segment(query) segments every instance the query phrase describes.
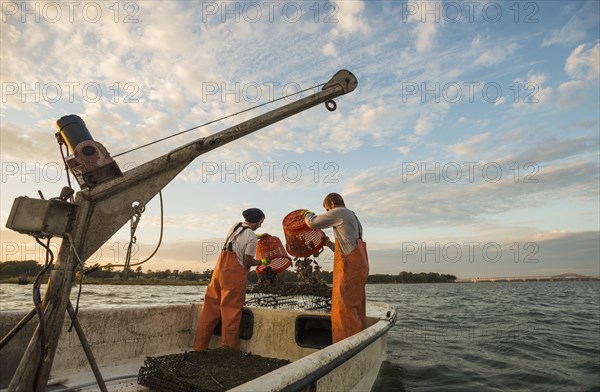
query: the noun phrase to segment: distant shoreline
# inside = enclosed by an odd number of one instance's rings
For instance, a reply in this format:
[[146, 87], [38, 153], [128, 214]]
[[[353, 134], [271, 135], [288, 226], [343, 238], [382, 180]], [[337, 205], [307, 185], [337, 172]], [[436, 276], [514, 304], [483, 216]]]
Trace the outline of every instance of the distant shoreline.
[[[124, 281], [125, 280], [102, 279], [86, 279], [83, 284], [86, 285], [134, 285], [132, 286], [143, 285], [170, 286], [208, 286], [208, 281], [199, 282], [195, 281], [187, 281], [168, 279], [135, 279]], [[378, 284], [433, 284], [437, 283], [442, 284], [473, 284], [478, 283], [482, 284], [489, 283], [533, 283], [564, 282], [591, 281], [600, 281], [600, 277], [580, 280], [575, 279], [555, 280], [530, 280], [526, 281], [522, 280], [515, 280], [509, 281], [500, 279], [493, 281], [489, 280], [473, 281], [439, 282], [393, 282], [367, 283], [367, 285]], [[13, 277], [0, 279], [0, 284], [9, 284], [32, 285], [35, 278], [32, 278], [25, 283], [19, 281], [19, 278]], [[79, 286], [74, 281], [74, 286]]]
[[[97, 279], [87, 279], [82, 283], [85, 285], [151, 285], [174, 286], [204, 286], [208, 285], [209, 281], [198, 282], [200, 281], [189, 281], [169, 279], [133, 279], [129, 280]], [[22, 278], [14, 277], [9, 277], [0, 279], [0, 284], [14, 284], [29, 285], [33, 283], [36, 277], [31, 277], [27, 278], [27, 283], [23, 283]], [[78, 282], [74, 282], [74, 285], [78, 285]]]

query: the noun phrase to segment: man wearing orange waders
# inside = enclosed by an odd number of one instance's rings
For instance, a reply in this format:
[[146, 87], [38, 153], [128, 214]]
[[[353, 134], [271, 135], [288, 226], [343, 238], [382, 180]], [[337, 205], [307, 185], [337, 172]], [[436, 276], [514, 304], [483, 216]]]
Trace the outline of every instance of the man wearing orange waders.
[[323, 206], [327, 212], [321, 215], [316, 215], [308, 210], [304, 211], [305, 215], [305, 222], [311, 229], [321, 229], [333, 227], [335, 240], [334, 251], [334, 262], [331, 315], [333, 344], [366, 328], [366, 304], [365, 287], [369, 270], [366, 244], [362, 239], [362, 227], [354, 212], [346, 208], [343, 198], [338, 193], [330, 193], [324, 199]]
[[268, 259], [255, 260], [257, 237], [253, 232], [261, 226], [265, 218], [264, 214], [259, 208], [246, 209], [242, 214], [245, 221], [236, 224], [230, 229], [214, 270], [210, 283], [207, 287], [195, 334], [194, 350], [206, 350], [213, 335], [214, 330], [220, 319], [222, 323], [221, 336], [221, 347], [225, 346], [236, 349], [240, 348], [239, 332], [243, 306], [245, 301], [247, 275], [250, 267], [268, 263]]

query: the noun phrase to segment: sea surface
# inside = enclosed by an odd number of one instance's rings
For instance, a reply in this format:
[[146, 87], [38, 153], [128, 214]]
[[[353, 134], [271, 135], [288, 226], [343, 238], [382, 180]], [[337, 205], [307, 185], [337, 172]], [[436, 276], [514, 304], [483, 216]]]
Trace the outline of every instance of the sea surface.
[[[377, 391], [600, 391], [600, 282], [505, 282], [493, 283], [367, 285], [367, 299], [392, 303], [398, 311], [398, 319], [395, 327], [389, 332], [387, 355], [374, 388]], [[114, 307], [197, 302], [203, 297], [204, 286], [131, 286], [83, 285], [79, 307]], [[32, 310], [31, 285], [0, 284], [0, 310]], [[74, 286], [71, 299], [76, 304], [78, 291]]]

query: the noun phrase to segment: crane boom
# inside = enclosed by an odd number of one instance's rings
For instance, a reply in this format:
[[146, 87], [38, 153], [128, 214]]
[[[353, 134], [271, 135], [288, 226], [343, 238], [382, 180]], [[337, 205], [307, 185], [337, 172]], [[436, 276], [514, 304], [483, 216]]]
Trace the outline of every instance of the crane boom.
[[[321, 91], [206, 137], [201, 138], [171, 151], [92, 188], [79, 191], [74, 199], [77, 207], [69, 235], [62, 241], [56, 265], [51, 273], [43, 303], [46, 313], [47, 354], [38, 377], [40, 385], [46, 385], [58, 343], [69, 301], [75, 270], [80, 260], [84, 261], [114, 235], [134, 214], [133, 204], [145, 205], [197, 157], [214, 149], [322, 103], [326, 103], [336, 97], [352, 92], [357, 86], [357, 79], [350, 71], [340, 70], [326, 83]], [[32, 391], [40, 354], [39, 326], [34, 333], [9, 386], [9, 391]]]

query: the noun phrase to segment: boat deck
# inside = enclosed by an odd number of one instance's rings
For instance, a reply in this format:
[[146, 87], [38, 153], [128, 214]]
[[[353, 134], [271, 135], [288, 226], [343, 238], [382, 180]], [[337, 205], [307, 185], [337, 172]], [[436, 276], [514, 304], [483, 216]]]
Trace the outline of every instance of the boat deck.
[[[320, 391], [345, 389], [360, 391], [369, 390], [376, 378], [381, 363], [385, 358], [388, 330], [395, 324], [396, 310], [384, 303], [367, 302], [368, 328], [362, 332], [335, 344], [322, 343], [318, 346], [319, 339], [310, 340], [308, 347], [298, 342], [298, 317], [314, 318], [316, 324], [323, 325], [323, 320], [328, 321], [329, 314], [276, 309], [246, 307], [252, 315], [252, 337], [243, 340], [241, 350], [272, 358], [286, 359], [293, 362], [279, 369], [233, 389], [241, 391], [277, 391], [289, 385], [295, 385], [297, 390], [302, 390], [304, 384], [318, 385]], [[128, 392], [149, 390], [137, 383], [137, 375], [147, 357], [181, 353], [192, 350], [194, 333], [200, 303], [185, 305], [158, 306], [122, 309], [87, 309], [81, 312], [79, 317], [108, 390], [112, 392]], [[52, 392], [81, 391], [100, 391], [75, 333], [67, 334], [65, 325], [53, 366], [47, 390]], [[7, 358], [20, 358], [18, 351], [22, 350], [31, 333], [21, 333], [23, 342], [11, 342], [0, 353], [3, 369], [8, 363]], [[21, 315], [0, 314], [0, 327], [6, 330], [6, 325], [15, 325]], [[214, 335], [210, 347], [217, 347], [220, 339]], [[315, 337], [323, 336], [323, 330], [314, 329]], [[10, 374], [4, 374], [4, 386], [10, 381]], [[35, 322], [30, 322], [27, 328], [33, 331]]]

